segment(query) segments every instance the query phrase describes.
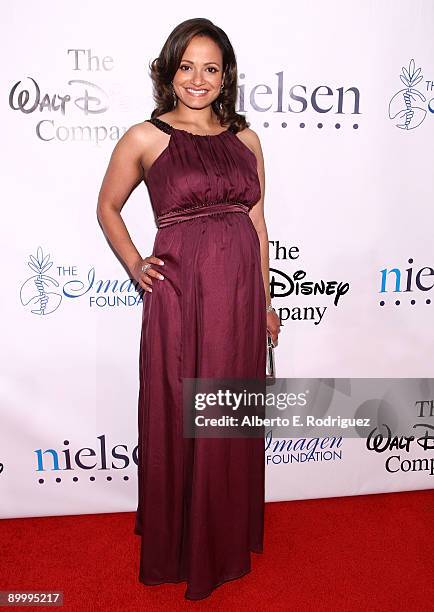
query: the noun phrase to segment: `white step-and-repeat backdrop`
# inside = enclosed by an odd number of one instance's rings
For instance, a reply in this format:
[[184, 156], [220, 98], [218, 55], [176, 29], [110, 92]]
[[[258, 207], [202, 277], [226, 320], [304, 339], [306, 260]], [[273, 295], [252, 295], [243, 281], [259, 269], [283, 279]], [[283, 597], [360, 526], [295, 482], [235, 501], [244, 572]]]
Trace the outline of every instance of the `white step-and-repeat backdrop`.
[[[138, 362], [142, 302], [125, 269], [110, 248], [96, 219], [97, 194], [113, 147], [128, 127], [150, 117], [153, 105], [148, 66], [173, 28], [186, 19], [204, 15], [226, 31], [236, 51], [239, 73], [238, 111], [245, 114], [262, 141], [266, 171], [266, 216], [269, 234], [272, 294], [283, 323], [275, 358], [278, 377], [330, 378], [366, 378], [406, 378], [409, 405], [434, 400], [433, 386], [417, 379], [434, 376], [434, 282], [432, 145], [434, 130], [434, 4], [429, 0], [400, 0], [280, 2], [246, 6], [223, 0], [217, 5], [170, 3], [163, 8], [134, 0], [39, 4], [27, 0], [3, 7], [1, 104], [3, 221], [1, 225], [2, 291], [1, 343], [0, 516], [9, 517], [136, 510]], [[344, 438], [334, 446], [330, 441], [298, 438], [277, 441], [268, 437], [265, 449], [268, 501], [433, 488], [433, 450], [416, 443], [372, 450], [362, 438]], [[150, 255], [156, 230], [146, 187], [142, 183], [130, 196], [122, 215], [141, 255]], [[375, 398], [365, 397], [371, 413]]]

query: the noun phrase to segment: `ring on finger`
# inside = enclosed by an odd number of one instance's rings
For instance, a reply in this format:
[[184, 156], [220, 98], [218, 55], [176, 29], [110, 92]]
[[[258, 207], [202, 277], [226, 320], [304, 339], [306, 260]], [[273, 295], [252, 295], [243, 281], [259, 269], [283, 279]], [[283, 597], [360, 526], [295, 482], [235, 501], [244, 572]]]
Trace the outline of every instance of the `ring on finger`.
[[151, 266], [151, 264], [149, 263], [142, 265], [141, 269], [143, 273], [147, 273], [146, 272]]

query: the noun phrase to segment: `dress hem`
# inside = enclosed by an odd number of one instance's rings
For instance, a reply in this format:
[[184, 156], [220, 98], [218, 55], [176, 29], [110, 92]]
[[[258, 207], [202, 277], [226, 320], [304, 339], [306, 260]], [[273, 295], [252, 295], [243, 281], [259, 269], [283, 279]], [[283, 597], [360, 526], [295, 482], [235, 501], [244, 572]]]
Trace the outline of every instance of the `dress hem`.
[[[227, 577], [223, 579], [217, 583], [209, 590], [205, 592], [193, 594], [194, 593], [188, 593], [188, 589], [184, 595], [185, 599], [198, 600], [206, 598], [212, 594], [215, 589], [227, 582], [241, 578], [248, 574], [253, 570], [250, 566], [249, 568], [241, 573]], [[171, 580], [167, 579], [159, 582], [155, 582], [147, 581], [139, 574], [139, 581], [143, 584], [147, 586], [158, 586], [166, 584], [178, 584], [187, 581], [187, 578], [183, 578], [176, 580]], [[251, 552], [258, 554], [263, 554], [263, 549], [250, 549], [250, 553]]]
[[237, 574], [233, 576], [222, 579], [222, 580], [214, 585], [211, 589], [204, 593], [199, 594], [185, 593], [184, 598], [192, 600], [198, 600], [203, 599], [209, 596], [213, 593], [215, 589], [229, 581], [241, 578], [251, 572], [252, 567], [250, 567], [241, 573]]

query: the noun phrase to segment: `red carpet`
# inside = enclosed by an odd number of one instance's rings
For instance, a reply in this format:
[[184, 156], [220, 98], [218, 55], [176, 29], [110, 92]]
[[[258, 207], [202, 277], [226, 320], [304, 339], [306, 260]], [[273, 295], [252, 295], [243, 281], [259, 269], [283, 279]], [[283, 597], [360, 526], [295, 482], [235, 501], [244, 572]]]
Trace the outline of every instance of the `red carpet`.
[[434, 609], [434, 489], [422, 491], [273, 503], [266, 503], [264, 554], [252, 554], [252, 571], [241, 579], [228, 582], [217, 588], [209, 598], [197, 602], [184, 600], [185, 582], [176, 585], [146, 586], [138, 582], [139, 538], [133, 533], [134, 513], [125, 513], [0, 520], [0, 590], [61, 590], [64, 594], [64, 607], [55, 609], [82, 611], [90, 610], [125, 611], [196, 609], [327, 611], [362, 611], [405, 612]]

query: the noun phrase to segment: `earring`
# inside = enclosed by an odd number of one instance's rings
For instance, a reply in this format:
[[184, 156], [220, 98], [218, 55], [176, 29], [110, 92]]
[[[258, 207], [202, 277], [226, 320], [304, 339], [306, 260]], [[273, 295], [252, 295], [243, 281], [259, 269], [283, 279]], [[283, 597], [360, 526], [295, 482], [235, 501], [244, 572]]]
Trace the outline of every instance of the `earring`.
[[177, 102], [177, 97], [173, 86], [173, 82], [172, 85], [173, 102], [174, 106], [176, 106]]

